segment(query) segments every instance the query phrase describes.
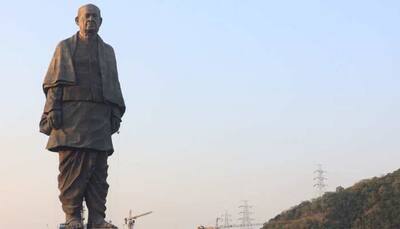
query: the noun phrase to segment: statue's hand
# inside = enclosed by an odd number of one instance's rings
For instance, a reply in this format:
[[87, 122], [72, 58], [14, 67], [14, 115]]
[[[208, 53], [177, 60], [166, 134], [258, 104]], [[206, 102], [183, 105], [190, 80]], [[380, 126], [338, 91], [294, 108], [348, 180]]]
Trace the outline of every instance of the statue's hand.
[[62, 111], [60, 110], [53, 110], [51, 111], [50, 111], [47, 118], [48, 118], [48, 121], [51, 128], [55, 129], [59, 129], [62, 125]]
[[120, 124], [121, 120], [118, 118], [114, 116], [113, 116], [111, 120], [111, 124], [112, 134], [113, 134], [119, 130], [120, 126]]

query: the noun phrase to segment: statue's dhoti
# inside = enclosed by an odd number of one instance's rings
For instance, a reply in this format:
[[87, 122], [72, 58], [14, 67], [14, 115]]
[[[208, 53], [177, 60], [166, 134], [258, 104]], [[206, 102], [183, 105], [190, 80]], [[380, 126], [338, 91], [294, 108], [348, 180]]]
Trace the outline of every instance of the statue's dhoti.
[[60, 198], [63, 210], [65, 212], [67, 219], [76, 218], [80, 218], [80, 214], [82, 207], [82, 202], [84, 198], [89, 212], [89, 222], [96, 222], [97, 220], [104, 219], [106, 207], [106, 198], [109, 186], [106, 180], [108, 167], [107, 161], [108, 157], [108, 153], [99, 151], [87, 150], [65, 150], [59, 152], [59, 169], [60, 173], [58, 177], [58, 185], [60, 192]]

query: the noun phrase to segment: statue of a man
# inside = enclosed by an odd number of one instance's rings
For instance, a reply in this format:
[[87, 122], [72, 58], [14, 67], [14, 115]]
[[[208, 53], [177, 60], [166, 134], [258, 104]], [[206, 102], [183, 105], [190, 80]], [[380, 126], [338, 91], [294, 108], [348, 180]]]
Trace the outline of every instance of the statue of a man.
[[58, 185], [60, 192], [60, 200], [66, 216], [66, 228], [83, 229], [81, 214], [83, 200], [85, 200], [88, 210], [88, 228], [118, 228], [105, 221], [106, 199], [109, 185], [106, 180], [108, 167], [107, 158], [114, 152], [111, 135], [119, 130], [121, 119], [125, 111], [125, 106], [118, 78], [115, 55], [112, 47], [104, 42], [97, 33], [102, 22], [99, 8], [91, 3], [78, 8], [78, 16], [74, 19], [79, 27], [79, 32], [58, 44], [44, 80], [43, 89], [46, 96], [46, 103], [40, 123], [40, 131], [50, 136], [46, 149], [59, 153], [59, 168]]

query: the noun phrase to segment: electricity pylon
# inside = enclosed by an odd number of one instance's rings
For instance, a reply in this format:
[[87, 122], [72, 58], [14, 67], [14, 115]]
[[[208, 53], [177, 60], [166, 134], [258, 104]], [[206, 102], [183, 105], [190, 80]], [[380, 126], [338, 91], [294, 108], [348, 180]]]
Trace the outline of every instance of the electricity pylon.
[[317, 190], [317, 194], [319, 198], [321, 196], [325, 193], [325, 189], [327, 186], [326, 182], [325, 182], [327, 179], [325, 175], [326, 173], [327, 172], [322, 169], [322, 165], [321, 164], [317, 164], [317, 168], [314, 172], [315, 176], [314, 179], [315, 183], [314, 186]]

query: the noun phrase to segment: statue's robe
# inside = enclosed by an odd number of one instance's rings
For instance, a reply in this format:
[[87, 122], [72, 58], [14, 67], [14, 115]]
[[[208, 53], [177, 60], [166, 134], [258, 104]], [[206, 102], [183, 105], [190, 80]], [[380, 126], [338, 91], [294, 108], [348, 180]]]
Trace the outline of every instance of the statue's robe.
[[[113, 149], [111, 138], [112, 133], [111, 126], [111, 121], [112, 117], [121, 119], [125, 111], [125, 106], [118, 77], [115, 55], [111, 46], [103, 42], [98, 35], [95, 43], [96, 47], [86, 47], [79, 39], [78, 33], [67, 39], [62, 41], [58, 44], [44, 80], [43, 87], [44, 92], [47, 98], [40, 126], [40, 131], [50, 136], [46, 149], [56, 152], [70, 148], [90, 150], [105, 151], [112, 153]], [[52, 129], [47, 122], [46, 116], [54, 107], [53, 93], [55, 88], [62, 88], [61, 104], [62, 116], [62, 126], [58, 129]]]

